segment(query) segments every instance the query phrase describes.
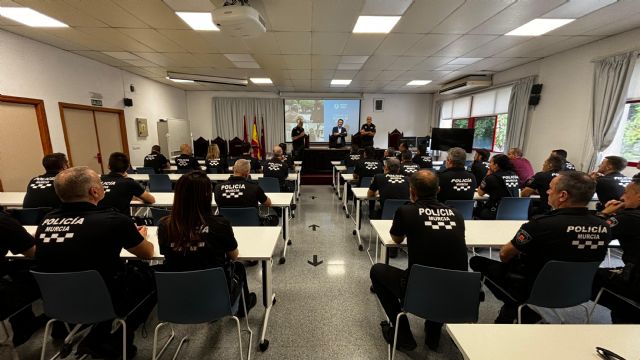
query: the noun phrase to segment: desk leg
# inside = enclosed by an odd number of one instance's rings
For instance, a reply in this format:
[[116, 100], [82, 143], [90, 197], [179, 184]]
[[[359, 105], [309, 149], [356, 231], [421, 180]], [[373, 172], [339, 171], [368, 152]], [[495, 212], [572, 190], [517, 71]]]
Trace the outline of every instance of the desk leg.
[[336, 168], [334, 164], [332, 167], [332, 186], [335, 190], [336, 186]]
[[267, 327], [269, 319], [270, 312], [272, 307], [276, 302], [275, 295], [272, 290], [272, 260], [271, 259], [267, 260], [261, 260], [262, 268], [263, 298], [263, 303], [265, 310], [259, 344], [259, 348], [262, 352], [266, 351], [269, 345], [269, 340], [265, 339]]
[[384, 244], [381, 244], [380, 247], [380, 259], [384, 259], [384, 263], [388, 265], [389, 263], [389, 258], [387, 248]]
[[336, 179], [335, 177], [336, 185], [336, 192], [339, 199], [340, 200], [342, 199], [340, 187], [341, 178], [340, 175], [340, 171], [336, 171]]
[[343, 208], [347, 217], [349, 217], [349, 214], [347, 208], [347, 203], [348, 193], [347, 195], [348, 187], [348, 182], [345, 182], [343, 185]]
[[298, 172], [297, 173], [297, 178], [296, 180], [297, 184], [297, 188], [296, 186], [297, 191], [296, 193], [298, 200], [300, 196], [301, 177], [301, 171], [300, 171]]
[[280, 264], [284, 264], [286, 260], [286, 256], [287, 246], [291, 244], [291, 240], [289, 238], [289, 207], [284, 207], [283, 210], [283, 234], [284, 246], [282, 256], [280, 260], [279, 261]]
[[353, 232], [354, 235], [357, 235], [358, 244], [358, 248], [361, 252], [364, 249], [361, 241], [360, 232], [360, 227], [361, 213], [360, 215], [361, 207], [361, 201], [360, 199], [356, 199], [355, 220], [355, 229]]

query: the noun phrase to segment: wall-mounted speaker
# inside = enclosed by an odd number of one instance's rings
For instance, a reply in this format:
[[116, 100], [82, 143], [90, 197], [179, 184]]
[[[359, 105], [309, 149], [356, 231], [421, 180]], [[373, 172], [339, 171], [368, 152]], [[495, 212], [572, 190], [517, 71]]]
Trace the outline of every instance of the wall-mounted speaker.
[[383, 110], [384, 104], [383, 106], [384, 100], [385, 99], [374, 99], [374, 111], [377, 112], [382, 112]]
[[529, 100], [529, 105], [535, 106], [539, 104], [540, 101], [543, 84], [534, 84], [531, 89], [531, 92]]
[[124, 103], [124, 106], [129, 107], [133, 106], [133, 100], [130, 98], [125, 98], [123, 99]]

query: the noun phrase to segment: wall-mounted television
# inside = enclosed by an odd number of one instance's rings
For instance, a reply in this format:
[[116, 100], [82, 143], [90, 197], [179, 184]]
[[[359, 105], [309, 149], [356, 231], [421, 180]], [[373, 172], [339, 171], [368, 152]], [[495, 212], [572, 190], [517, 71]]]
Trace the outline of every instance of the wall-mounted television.
[[447, 151], [453, 147], [459, 147], [465, 149], [466, 153], [471, 153], [473, 148], [474, 129], [452, 128], [432, 128], [431, 147], [432, 150], [438, 150]]

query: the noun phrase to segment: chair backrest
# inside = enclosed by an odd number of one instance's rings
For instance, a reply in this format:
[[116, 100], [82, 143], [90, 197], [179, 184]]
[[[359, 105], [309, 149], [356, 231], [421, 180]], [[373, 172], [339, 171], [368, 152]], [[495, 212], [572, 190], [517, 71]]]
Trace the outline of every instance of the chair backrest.
[[264, 192], [280, 192], [280, 184], [278, 179], [273, 177], [264, 177], [264, 176], [258, 179], [259, 186], [263, 189]]
[[594, 276], [600, 264], [599, 262], [579, 262], [549, 261], [544, 266], [537, 276], [535, 281], [527, 303], [533, 305], [550, 308], [565, 308], [579, 305], [590, 300]]
[[233, 314], [225, 275], [222, 268], [182, 272], [167, 272], [155, 271], [157, 291], [158, 320], [180, 324], [198, 324], [213, 321]]
[[368, 188], [371, 184], [373, 180], [373, 177], [362, 177], [360, 181], [360, 183], [359, 187], [361, 187]]
[[503, 197], [500, 201], [497, 211], [496, 220], [527, 220], [531, 198]]
[[171, 182], [169, 176], [165, 174], [149, 174], [149, 190], [152, 192], [171, 192], [172, 190]]
[[348, 166], [345, 172], [347, 174], [353, 174], [355, 167], [353, 166], [349, 167]]
[[242, 155], [242, 150], [244, 143], [245, 142], [237, 137], [235, 137], [229, 141], [229, 156], [234, 157], [238, 157]]
[[232, 226], [260, 226], [260, 220], [259, 216], [258, 209], [253, 207], [237, 208], [222, 208], [222, 207], [217, 210], [219, 210], [219, 214], [229, 220]]
[[43, 301], [44, 311], [48, 317], [75, 324], [90, 324], [109, 320], [117, 317], [112, 304], [111, 297], [101, 275], [95, 270], [60, 273], [46, 273], [31, 271], [38, 284]]
[[392, 220], [394, 216], [397, 209], [408, 201], [408, 199], [386, 199], [383, 205], [383, 210], [381, 215], [381, 219], [384, 220]]
[[446, 200], [445, 204], [459, 211], [463, 216], [465, 220], [472, 220], [473, 218], [474, 200]]
[[414, 264], [411, 269], [405, 295], [404, 310], [418, 316], [435, 322], [448, 323], [468, 323], [477, 321], [479, 309], [479, 295], [481, 284], [481, 273], [441, 269]]
[[218, 168], [207, 168], [207, 173], [210, 174], [218, 174]]
[[155, 174], [155, 170], [153, 168], [149, 167], [136, 167], [135, 172], [138, 174]]
[[151, 207], [151, 212], [154, 223], [157, 226], [159, 223], [160, 219], [171, 214], [171, 210], [163, 208], [159, 208]]
[[214, 144], [218, 145], [218, 149], [219, 147], [221, 157], [226, 157], [228, 154], [228, 146], [227, 141], [223, 139], [218, 136], [212, 142], [212, 144]]
[[195, 170], [191, 168], [183, 168], [181, 169], [177, 169], [176, 172], [178, 174], [186, 174], [191, 172]]
[[399, 147], [400, 141], [403, 136], [403, 133], [396, 129], [395, 128], [392, 132], [388, 133], [388, 147], [396, 149], [400, 148]]
[[40, 225], [43, 218], [53, 209], [49, 207], [40, 207], [38, 208], [33, 208], [13, 209], [11, 212], [11, 216], [17, 220], [21, 225]]

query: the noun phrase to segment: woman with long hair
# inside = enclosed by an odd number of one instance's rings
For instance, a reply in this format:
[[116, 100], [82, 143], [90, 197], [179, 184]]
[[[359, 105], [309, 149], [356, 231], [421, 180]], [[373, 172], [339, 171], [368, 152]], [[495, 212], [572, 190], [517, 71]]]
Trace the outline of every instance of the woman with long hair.
[[205, 162], [207, 173], [226, 173], [226, 161], [220, 157], [220, 152], [219, 148], [217, 144], [212, 144], [208, 146], [208, 151]]
[[486, 176], [479, 186], [477, 191], [480, 196], [489, 195], [489, 199], [484, 206], [476, 208], [476, 216], [482, 219], [495, 219], [497, 214], [497, 209], [503, 197], [519, 197], [519, 192], [518, 177], [514, 170], [509, 157], [503, 154], [496, 154], [491, 159], [489, 165], [489, 169]]
[[[160, 253], [164, 255], [164, 271], [191, 271], [222, 267], [226, 272], [230, 295], [233, 301], [240, 295], [240, 291], [244, 290], [247, 311], [256, 305], [256, 295], [248, 291], [245, 268], [241, 263], [235, 261], [239, 255], [238, 245], [230, 223], [223, 217], [212, 213], [212, 188], [211, 181], [203, 171], [195, 171], [184, 175], [176, 182], [173, 207], [170, 215], [161, 219], [158, 228], [158, 238]], [[239, 306], [239, 316], [244, 316], [243, 306]], [[243, 289], [235, 285], [243, 283]]]

